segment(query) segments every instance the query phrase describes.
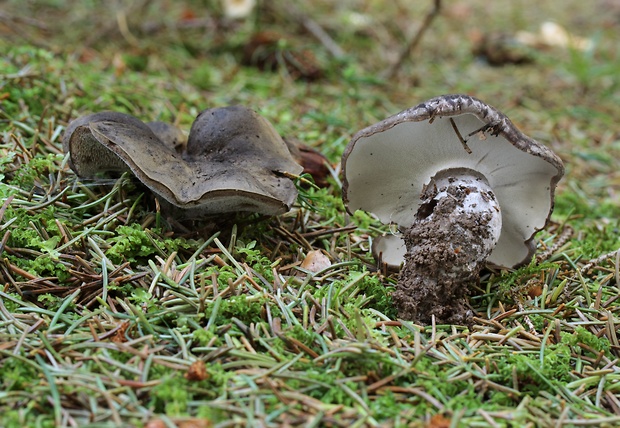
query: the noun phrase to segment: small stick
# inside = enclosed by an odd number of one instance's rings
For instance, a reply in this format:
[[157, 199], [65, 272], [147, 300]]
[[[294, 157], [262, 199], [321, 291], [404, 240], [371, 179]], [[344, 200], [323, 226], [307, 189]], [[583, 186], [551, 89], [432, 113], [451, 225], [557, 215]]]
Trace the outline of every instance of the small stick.
[[587, 272], [589, 270], [600, 263], [614, 257], [618, 260], [620, 256], [620, 249], [610, 252], [605, 254], [594, 259], [592, 259], [582, 267], [579, 271], [584, 276]]
[[1, 222], [7, 209], [11, 203], [14, 198], [15, 195], [11, 195], [7, 197], [2, 206], [1, 208], [0, 206], [0, 220]]
[[131, 32], [128, 25], [126, 12], [120, 9], [116, 14], [116, 18], [117, 24], [119, 31], [124, 38], [130, 45], [134, 46], [139, 46], [139, 41]]
[[300, 235], [305, 238], [315, 238], [321, 236], [334, 234], [342, 232], [348, 232], [357, 229], [357, 226], [347, 226], [343, 227], [329, 229], [323, 229], [310, 232], [302, 233]]
[[425, 17], [419, 29], [408, 42], [400, 53], [396, 62], [389, 66], [387, 70], [383, 74], [386, 80], [393, 78], [409, 55], [420, 42], [423, 35], [430, 26], [431, 23], [440, 12], [441, 8], [441, 0], [434, 0], [434, 4], [433, 8]]
[[297, 20], [300, 24], [322, 44], [330, 55], [337, 59], [343, 58], [346, 54], [334, 39], [314, 20], [297, 8], [293, 2], [284, 1], [283, 5], [287, 13]]
[[331, 37], [316, 21], [306, 16], [300, 16], [299, 18], [301, 21], [302, 26], [318, 40], [334, 58], [339, 59], [343, 58], [345, 56], [345, 52], [343, 50]]
[[3, 12], [5, 11], [0, 11], [0, 20], [6, 24], [14, 23], [21, 24], [29, 25], [42, 30], [49, 30], [49, 27], [43, 22], [33, 18], [22, 16], [13, 15]]
[[304, 28], [307, 31], [319, 41], [334, 58], [339, 59], [343, 58], [345, 56], [345, 52], [321, 26], [314, 20], [305, 14], [295, 6], [294, 2], [285, 1], [282, 4], [288, 14], [294, 17]]
[[569, 226], [565, 225], [562, 231], [557, 235], [555, 243], [544, 251], [539, 254], [536, 258], [537, 263], [540, 263], [548, 259], [572, 237], [573, 233], [573, 229]]
[[468, 147], [467, 142], [462, 136], [455, 122], [452, 118], [449, 118], [450, 124], [451, 122], [452, 127], [456, 134], [463, 147], [468, 154], [472, 154], [472, 150]]

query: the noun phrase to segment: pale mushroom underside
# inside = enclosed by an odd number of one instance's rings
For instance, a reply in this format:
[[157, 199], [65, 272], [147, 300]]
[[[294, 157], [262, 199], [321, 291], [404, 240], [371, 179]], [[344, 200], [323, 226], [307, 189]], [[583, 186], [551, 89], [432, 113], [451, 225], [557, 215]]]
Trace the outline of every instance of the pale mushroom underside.
[[[345, 175], [343, 186], [344, 198], [350, 212], [360, 209], [373, 213], [384, 223], [394, 223], [403, 228], [410, 226], [419, 207], [419, 198], [424, 187], [437, 172], [453, 168], [468, 168], [478, 171], [486, 177], [500, 204], [503, 224], [500, 239], [488, 260], [490, 264], [511, 267], [528, 261], [533, 252], [532, 239], [535, 233], [545, 226], [553, 206], [553, 195], [556, 184], [563, 173], [562, 161], [543, 145], [525, 136], [502, 114], [471, 97], [453, 96], [456, 98], [440, 97], [391, 117], [356, 134], [346, 148], [343, 160]], [[400, 245], [394, 236], [381, 245]]]

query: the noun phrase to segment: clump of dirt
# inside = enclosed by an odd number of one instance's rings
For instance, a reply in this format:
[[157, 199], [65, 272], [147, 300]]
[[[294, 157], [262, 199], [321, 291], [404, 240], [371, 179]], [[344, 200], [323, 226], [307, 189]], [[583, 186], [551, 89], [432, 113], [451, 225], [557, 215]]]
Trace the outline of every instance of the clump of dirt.
[[[484, 241], [490, 234], [488, 226], [491, 215], [485, 212], [476, 213], [462, 209], [466, 197], [477, 188], [452, 184], [439, 190], [435, 187], [428, 189], [421, 197], [426, 202], [420, 206], [415, 223], [403, 232], [406, 248], [405, 264], [400, 276], [393, 298], [400, 317], [421, 324], [429, 324], [434, 314], [437, 323], [450, 324], [471, 325], [473, 310], [468, 306], [469, 285], [478, 281], [479, 273], [492, 249], [485, 248]], [[439, 198], [435, 197], [441, 192], [445, 192]]]

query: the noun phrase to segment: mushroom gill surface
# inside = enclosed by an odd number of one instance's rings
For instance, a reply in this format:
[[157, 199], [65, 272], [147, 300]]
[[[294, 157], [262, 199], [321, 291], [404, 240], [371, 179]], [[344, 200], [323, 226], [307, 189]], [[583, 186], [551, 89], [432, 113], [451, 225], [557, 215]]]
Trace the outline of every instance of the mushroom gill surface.
[[[470, 324], [474, 314], [467, 301], [471, 284], [478, 280], [480, 271], [487, 263], [511, 267], [528, 262], [535, 250], [534, 235], [545, 226], [552, 211], [555, 186], [565, 171], [562, 162], [551, 150], [521, 133], [505, 115], [477, 99], [462, 95], [447, 95], [432, 99], [360, 131], [350, 141], [343, 154], [343, 199], [350, 213], [360, 208], [373, 213], [383, 222], [398, 224], [404, 243], [404, 262], [393, 297], [399, 317], [423, 324], [431, 323]], [[373, 247], [393, 267], [402, 265], [398, 260], [403, 247], [395, 236], [389, 236]]]
[[479, 172], [487, 179], [502, 208], [503, 225], [500, 240], [487, 261], [492, 264], [510, 267], [526, 262], [533, 252], [531, 241], [535, 233], [545, 226], [553, 206], [554, 189], [564, 170], [562, 162], [551, 150], [520, 132], [505, 115], [477, 99], [462, 95], [450, 95], [435, 98], [395, 115], [356, 133], [343, 153], [343, 198], [350, 213], [360, 209], [373, 213], [384, 223], [396, 223], [402, 228], [410, 226], [420, 205], [420, 193], [437, 172], [457, 168], [468, 168]]

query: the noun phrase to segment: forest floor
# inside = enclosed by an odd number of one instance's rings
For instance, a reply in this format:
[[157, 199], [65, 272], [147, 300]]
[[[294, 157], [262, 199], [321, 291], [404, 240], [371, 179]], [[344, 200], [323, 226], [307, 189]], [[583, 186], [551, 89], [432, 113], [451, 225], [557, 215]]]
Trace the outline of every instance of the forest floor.
[[[247, 16], [232, 20], [215, 0], [83, 2], [9, 0], [0, 7], [0, 425], [7, 427], [237, 427], [391, 427], [618, 426], [620, 422], [620, 253], [620, 109], [619, 2], [570, 0], [493, 2], [479, 0], [443, 2], [417, 45], [399, 58], [433, 8], [433, 2], [383, 2], [372, 0], [312, 1], [292, 7], [287, 1], [260, 2]], [[555, 210], [547, 227], [536, 236], [538, 250], [531, 263], [517, 269], [484, 269], [468, 300], [475, 313], [473, 325], [420, 325], [398, 318], [391, 296], [399, 275], [379, 269], [369, 249], [373, 239], [390, 228], [365, 212], [346, 213], [341, 196], [340, 158], [349, 139], [358, 130], [433, 97], [450, 93], [471, 94], [504, 112], [526, 134], [558, 153], [567, 171], [556, 190]], [[79, 179], [69, 167], [61, 143], [67, 123], [79, 116], [109, 110], [131, 114], [144, 121], [163, 120], [187, 130], [202, 109], [236, 104], [250, 106], [273, 123], [278, 132], [323, 153], [331, 165], [323, 188], [301, 186], [298, 201], [290, 212], [274, 217], [238, 214], [180, 225], [167, 218], [147, 190], [128, 175], [108, 180]], [[318, 272], [305, 267], [317, 249], [330, 261]]]

